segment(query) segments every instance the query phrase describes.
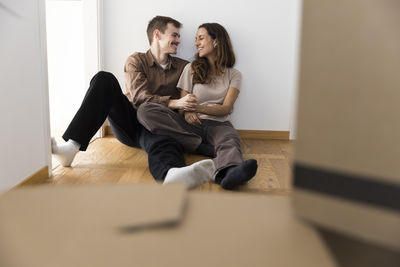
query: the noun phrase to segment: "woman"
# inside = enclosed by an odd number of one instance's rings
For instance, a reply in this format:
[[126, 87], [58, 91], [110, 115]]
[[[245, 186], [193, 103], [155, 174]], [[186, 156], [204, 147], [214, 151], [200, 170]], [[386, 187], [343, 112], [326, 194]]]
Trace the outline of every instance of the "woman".
[[213, 179], [225, 189], [231, 189], [250, 180], [255, 174], [257, 170], [257, 161], [252, 158], [243, 162], [240, 138], [230, 122], [230, 113], [238, 96], [242, 78], [240, 72], [233, 68], [235, 61], [235, 57], [229, 36], [224, 27], [216, 23], [206, 23], [199, 26], [197, 31], [195, 44], [198, 51], [195, 60], [184, 68], [177, 87], [181, 89], [181, 97], [192, 93], [197, 99], [198, 104], [195, 111], [185, 111], [183, 116], [161, 105], [153, 103], [146, 103], [141, 105], [138, 110], [138, 119], [149, 131], [174, 137], [189, 151], [197, 151], [202, 142], [208, 142], [215, 147], [215, 157], [213, 161], [216, 169]]

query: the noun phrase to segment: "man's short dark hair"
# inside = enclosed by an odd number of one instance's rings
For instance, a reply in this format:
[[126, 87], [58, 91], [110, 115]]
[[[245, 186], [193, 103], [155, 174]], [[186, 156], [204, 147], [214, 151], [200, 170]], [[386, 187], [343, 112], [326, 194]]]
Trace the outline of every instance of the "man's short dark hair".
[[153, 40], [153, 34], [154, 30], [158, 29], [161, 33], [164, 33], [167, 27], [168, 22], [169, 23], [172, 23], [175, 27], [179, 29], [182, 25], [181, 23], [174, 19], [170, 17], [162, 16], [157, 16], [153, 18], [153, 19], [149, 21], [147, 29], [147, 33], [150, 45], [152, 45], [151, 44]]

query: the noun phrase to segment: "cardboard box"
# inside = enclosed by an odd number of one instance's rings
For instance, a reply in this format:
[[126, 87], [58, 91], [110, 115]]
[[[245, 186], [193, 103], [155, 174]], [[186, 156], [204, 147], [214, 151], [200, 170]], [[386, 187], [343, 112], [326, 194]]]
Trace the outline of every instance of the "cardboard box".
[[330, 1], [305, 0], [303, 8], [303, 12], [297, 137], [295, 150], [294, 169], [294, 205], [298, 215], [317, 225], [373, 246], [400, 253], [400, 107], [400, 1], [378, 0]]
[[253, 195], [237, 193], [218, 193], [186, 192], [182, 185], [161, 186], [156, 184], [137, 184], [129, 185], [44, 186], [12, 191], [0, 197], [0, 266], [36, 267], [91, 266], [233, 266], [336, 266], [316, 231], [294, 218], [288, 197], [278, 196]]

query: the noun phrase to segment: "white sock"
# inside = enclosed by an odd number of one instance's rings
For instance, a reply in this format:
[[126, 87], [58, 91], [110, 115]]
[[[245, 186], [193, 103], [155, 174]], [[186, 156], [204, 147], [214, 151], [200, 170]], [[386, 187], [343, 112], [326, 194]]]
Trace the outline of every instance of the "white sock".
[[185, 183], [189, 189], [199, 186], [211, 180], [212, 177], [215, 171], [215, 167], [213, 162], [211, 159], [207, 159], [194, 163], [189, 166], [178, 168], [170, 168], [164, 180], [164, 184], [173, 183], [178, 182]]
[[52, 148], [52, 152], [63, 167], [71, 166], [71, 164], [80, 147], [80, 144], [75, 141], [71, 139], [69, 140], [65, 143], [61, 145], [57, 145], [56, 139], [52, 138], [51, 140]]

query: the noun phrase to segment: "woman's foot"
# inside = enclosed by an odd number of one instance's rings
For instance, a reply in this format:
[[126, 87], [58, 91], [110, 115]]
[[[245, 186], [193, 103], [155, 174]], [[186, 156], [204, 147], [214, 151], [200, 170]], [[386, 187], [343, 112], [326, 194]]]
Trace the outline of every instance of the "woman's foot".
[[228, 167], [224, 176], [220, 182], [221, 187], [228, 190], [234, 189], [236, 187], [245, 183], [255, 176], [258, 167], [257, 162], [255, 159], [249, 159], [236, 166], [234, 166]]
[[58, 145], [55, 139], [51, 137], [51, 142], [52, 152], [61, 165], [65, 167], [71, 166], [71, 164], [80, 147], [80, 144], [75, 141], [70, 139], [65, 143], [61, 145]]

